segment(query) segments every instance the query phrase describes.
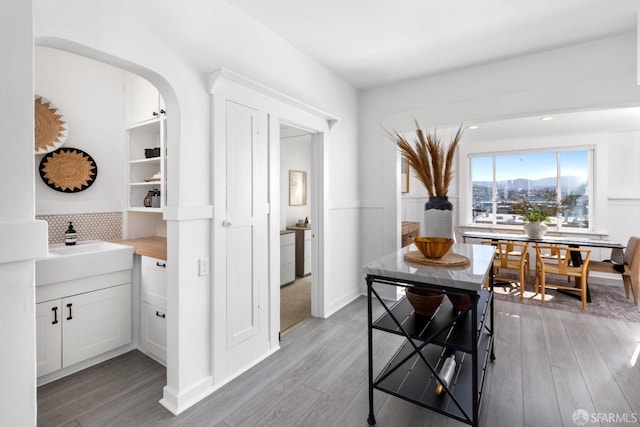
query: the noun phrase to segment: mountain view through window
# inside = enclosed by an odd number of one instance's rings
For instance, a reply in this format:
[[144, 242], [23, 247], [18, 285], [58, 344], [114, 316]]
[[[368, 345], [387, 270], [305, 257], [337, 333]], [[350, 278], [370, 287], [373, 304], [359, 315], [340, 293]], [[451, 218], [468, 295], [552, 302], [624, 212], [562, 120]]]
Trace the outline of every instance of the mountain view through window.
[[548, 214], [550, 225], [559, 228], [590, 228], [589, 216], [590, 196], [589, 184], [590, 178], [590, 149], [576, 151], [559, 151], [471, 157], [473, 222], [479, 224], [494, 225], [498, 224], [511, 225], [523, 224], [523, 218], [514, 205], [525, 200]]

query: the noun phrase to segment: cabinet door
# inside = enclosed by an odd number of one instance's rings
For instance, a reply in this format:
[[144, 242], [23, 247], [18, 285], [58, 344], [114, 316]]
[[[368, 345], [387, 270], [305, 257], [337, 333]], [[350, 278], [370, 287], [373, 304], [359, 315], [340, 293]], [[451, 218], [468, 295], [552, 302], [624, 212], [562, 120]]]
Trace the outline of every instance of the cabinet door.
[[143, 78], [137, 77], [133, 77], [126, 80], [126, 112], [127, 124], [131, 125], [160, 117], [159, 94], [157, 88]]
[[141, 336], [140, 338], [143, 351], [155, 358], [162, 363], [166, 363], [166, 311], [149, 303], [142, 303]]
[[62, 340], [61, 300], [55, 300], [36, 304], [36, 339], [37, 361], [37, 375], [41, 376], [62, 368], [62, 349], [61, 338]]
[[152, 304], [162, 309], [166, 309], [166, 261], [146, 256], [142, 256], [141, 261], [141, 277], [142, 301]]
[[63, 367], [67, 367], [100, 354], [127, 344], [131, 341], [131, 284], [127, 284], [96, 291], [85, 293], [62, 299], [63, 338]]
[[304, 230], [304, 250], [303, 271], [303, 275], [311, 274], [311, 238], [312, 234], [311, 230]]

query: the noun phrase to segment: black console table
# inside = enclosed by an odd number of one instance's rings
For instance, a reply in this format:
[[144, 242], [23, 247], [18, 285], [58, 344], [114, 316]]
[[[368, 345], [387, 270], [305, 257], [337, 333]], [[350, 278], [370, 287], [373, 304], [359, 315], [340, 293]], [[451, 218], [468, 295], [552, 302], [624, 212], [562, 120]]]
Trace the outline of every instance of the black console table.
[[[492, 266], [495, 248], [487, 245], [455, 244], [451, 250], [470, 259], [470, 263], [463, 267], [428, 266], [405, 261], [402, 256], [410, 250], [416, 250], [412, 245], [365, 265], [368, 302], [369, 416], [367, 421], [371, 425], [375, 424], [373, 390], [376, 389], [474, 426], [478, 425], [480, 405], [488, 360], [494, 361], [493, 295]], [[395, 286], [427, 289], [444, 294], [443, 302], [433, 316], [429, 317], [416, 315], [405, 297], [396, 302], [390, 303], [381, 298], [376, 286]], [[405, 336], [405, 341], [374, 380], [373, 363], [373, 330]], [[451, 354], [455, 354], [456, 370], [450, 385], [439, 395], [435, 394], [440, 367]], [[472, 303], [467, 309], [460, 311], [454, 309], [447, 295], [468, 295]], [[375, 297], [385, 310], [377, 320], [372, 320], [372, 302]], [[490, 285], [488, 291], [482, 288], [488, 277]]]

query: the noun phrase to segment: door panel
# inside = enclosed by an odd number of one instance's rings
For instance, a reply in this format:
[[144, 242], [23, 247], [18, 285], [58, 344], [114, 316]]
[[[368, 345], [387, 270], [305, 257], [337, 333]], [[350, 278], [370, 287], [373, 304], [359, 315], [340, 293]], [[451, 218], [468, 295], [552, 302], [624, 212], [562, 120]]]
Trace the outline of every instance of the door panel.
[[[254, 109], [228, 101], [226, 127], [227, 132], [226, 149], [227, 190], [226, 197], [227, 220], [227, 348], [237, 350], [228, 354], [230, 359], [236, 361], [235, 353], [251, 358], [253, 353], [258, 356], [261, 325], [259, 313], [260, 299], [260, 289], [267, 287], [268, 263], [267, 230], [267, 156], [266, 143], [260, 143], [258, 131], [258, 112]], [[243, 342], [242, 352], [237, 346]]]

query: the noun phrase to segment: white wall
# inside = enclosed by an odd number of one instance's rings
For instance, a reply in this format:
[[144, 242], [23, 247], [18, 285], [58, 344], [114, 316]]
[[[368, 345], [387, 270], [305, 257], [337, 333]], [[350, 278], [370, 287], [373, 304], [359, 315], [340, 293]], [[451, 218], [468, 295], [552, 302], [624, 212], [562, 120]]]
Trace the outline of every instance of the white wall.
[[[187, 5], [176, 2], [143, 0], [135, 1], [88, 2], [83, 0], [34, 0], [34, 32], [37, 44], [64, 49], [106, 62], [144, 77], [160, 90], [167, 105], [167, 146], [168, 150], [167, 181], [169, 201], [164, 217], [167, 222], [168, 256], [171, 261], [168, 266], [168, 312], [176, 314], [168, 322], [167, 386], [164, 395], [174, 411], [180, 412], [209, 392], [211, 371], [210, 342], [202, 337], [210, 336], [211, 288], [222, 284], [211, 283], [211, 276], [199, 276], [197, 267], [199, 258], [212, 258], [208, 237], [212, 235], [212, 194], [225, 189], [212, 187], [211, 148], [211, 107], [206, 78], [211, 71], [225, 67], [340, 119], [325, 140], [325, 163], [332, 166], [323, 183], [325, 194], [325, 222], [340, 225], [326, 228], [325, 237], [326, 302], [334, 311], [349, 302], [357, 292], [360, 274], [358, 258], [358, 189], [357, 94], [353, 88], [320, 65], [221, 0], [201, 1]], [[212, 272], [226, 267], [213, 263]]]
[[34, 115], [33, 98], [33, 65], [32, 2], [20, 0], [8, 0], [0, 3], [0, 49], [4, 61], [0, 69], [0, 145], [3, 150], [0, 160], [0, 196], [3, 201], [0, 205], [0, 341], [2, 345], [0, 352], [0, 411], [3, 425], [22, 426], [36, 425], [36, 383], [34, 259], [46, 255], [46, 223], [34, 220], [35, 213], [33, 187], [34, 183], [33, 153], [34, 149], [33, 132]]
[[[636, 84], [636, 39], [635, 32], [597, 41], [409, 81], [364, 91], [359, 101], [361, 147], [363, 168], [360, 179], [363, 202], [362, 217], [363, 230], [361, 243], [363, 263], [396, 249], [399, 243], [397, 225], [401, 215], [398, 193], [397, 157], [393, 142], [386, 139], [383, 129], [394, 129], [401, 132], [414, 129], [414, 119], [418, 119], [421, 125], [445, 127], [471, 121], [478, 122], [567, 111], [598, 109], [604, 106], [635, 104], [640, 98], [640, 91]], [[628, 222], [627, 215], [636, 210], [640, 200], [636, 198], [623, 201], [609, 199], [607, 222], [611, 239], [625, 241], [629, 234], [638, 232], [639, 225], [635, 223], [623, 231], [612, 225]], [[455, 206], [460, 193], [458, 188], [452, 188], [450, 197]], [[623, 166], [631, 168], [638, 159], [626, 158]], [[638, 194], [629, 184], [624, 184], [631, 194]], [[622, 202], [624, 209], [618, 207]]]
[[[311, 148], [311, 139], [310, 135], [303, 135], [281, 139], [280, 153], [281, 157], [280, 191], [281, 197], [281, 229], [295, 225], [299, 218], [303, 220], [308, 217], [312, 222], [310, 205], [311, 197], [311, 157], [312, 153]], [[307, 172], [307, 204], [303, 206], [289, 206], [289, 170], [303, 171]]]
[[122, 70], [97, 61], [56, 49], [36, 46], [34, 54], [35, 93], [48, 99], [59, 109], [67, 123], [68, 135], [63, 147], [79, 148], [89, 154], [96, 162], [98, 173], [92, 186], [79, 193], [65, 193], [53, 190], [43, 182], [38, 172], [38, 167], [44, 155], [35, 155], [36, 215], [49, 214], [109, 212], [123, 211], [124, 199], [123, 181], [125, 173], [124, 152], [124, 95], [123, 88], [124, 74]]

